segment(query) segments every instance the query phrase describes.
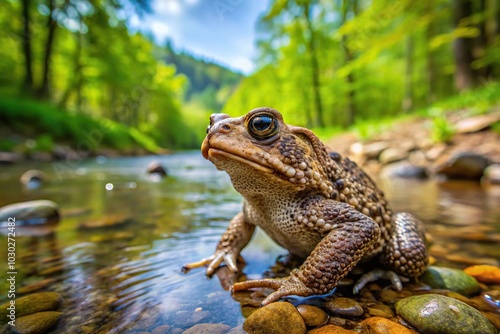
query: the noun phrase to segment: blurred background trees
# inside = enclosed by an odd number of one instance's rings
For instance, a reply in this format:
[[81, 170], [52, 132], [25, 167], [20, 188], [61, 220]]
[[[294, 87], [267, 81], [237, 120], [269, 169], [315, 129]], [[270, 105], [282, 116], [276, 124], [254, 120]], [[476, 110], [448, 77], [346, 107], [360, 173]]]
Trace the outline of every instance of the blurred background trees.
[[[0, 3], [0, 29], [2, 45], [0, 55], [0, 114], [2, 137], [10, 137], [22, 130], [12, 106], [26, 99], [45, 105], [48, 113], [54, 112], [106, 120], [109, 130], [119, 128], [142, 136], [143, 142], [153, 142], [160, 147], [177, 148], [197, 147], [203, 138], [208, 114], [221, 111], [234, 115], [240, 115], [257, 106], [271, 106], [283, 112], [288, 123], [318, 128], [345, 128], [364, 120], [391, 117], [421, 109], [462, 92], [498, 81], [500, 74], [500, 4], [494, 0], [425, 0], [418, 2], [407, 0], [340, 0], [332, 1], [310, 0], [271, 0], [268, 9], [257, 21], [259, 53], [255, 72], [246, 76], [214, 63], [175, 49], [170, 42], [157, 46], [150, 37], [128, 31], [126, 20], [132, 13], [140, 15], [152, 10], [151, 0], [5, 0]], [[45, 123], [45, 128], [33, 126], [27, 131], [51, 132], [50, 123], [31, 118], [34, 123]], [[43, 118], [44, 111], [32, 114]]]

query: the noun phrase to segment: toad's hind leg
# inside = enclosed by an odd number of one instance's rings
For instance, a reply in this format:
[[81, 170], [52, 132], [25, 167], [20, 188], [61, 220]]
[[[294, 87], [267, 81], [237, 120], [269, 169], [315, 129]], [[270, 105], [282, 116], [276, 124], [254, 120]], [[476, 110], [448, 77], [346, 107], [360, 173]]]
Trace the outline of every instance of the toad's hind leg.
[[425, 271], [428, 263], [428, 255], [425, 244], [425, 232], [423, 224], [414, 216], [408, 213], [397, 213], [394, 219], [394, 229], [390, 239], [381, 256], [381, 263], [398, 274], [408, 277], [418, 277]]
[[428, 256], [425, 244], [425, 233], [423, 225], [417, 218], [408, 213], [397, 213], [394, 218], [394, 227], [389, 240], [386, 244], [383, 251], [380, 256], [380, 262], [387, 270], [378, 268], [362, 276], [355, 285], [353, 289], [354, 293], [358, 292], [369, 282], [382, 278], [389, 279], [397, 290], [401, 290], [402, 286], [401, 281], [407, 281], [409, 277], [418, 277], [425, 271], [428, 263]]

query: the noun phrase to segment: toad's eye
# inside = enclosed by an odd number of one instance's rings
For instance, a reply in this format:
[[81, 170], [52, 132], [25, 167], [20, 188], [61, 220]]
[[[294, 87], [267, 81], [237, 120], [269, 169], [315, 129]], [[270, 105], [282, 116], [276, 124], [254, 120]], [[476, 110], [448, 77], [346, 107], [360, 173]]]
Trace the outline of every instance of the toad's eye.
[[266, 113], [258, 114], [251, 117], [247, 124], [248, 130], [253, 137], [257, 139], [267, 139], [273, 137], [278, 131], [278, 122], [274, 115]]

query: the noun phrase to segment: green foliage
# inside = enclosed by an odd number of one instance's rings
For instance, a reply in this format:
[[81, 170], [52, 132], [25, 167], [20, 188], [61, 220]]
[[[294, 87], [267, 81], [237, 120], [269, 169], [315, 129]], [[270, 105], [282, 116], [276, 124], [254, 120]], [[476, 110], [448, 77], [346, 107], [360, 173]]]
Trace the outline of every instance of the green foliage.
[[431, 136], [432, 140], [436, 143], [450, 143], [455, 133], [455, 130], [452, 124], [443, 116], [436, 116], [433, 120], [431, 131]]
[[[39, 134], [31, 150], [50, 152], [54, 149], [55, 142], [67, 143], [75, 149], [84, 149], [94, 153], [101, 145], [119, 150], [126, 151], [139, 147], [152, 152], [157, 152], [158, 148], [152, 139], [144, 134], [108, 119], [96, 119], [83, 115], [76, 115], [68, 114], [48, 104], [26, 99], [25, 100], [3, 97], [0, 101], [0, 132], [3, 137], [18, 136], [32, 138], [33, 134]], [[9, 151], [13, 150], [16, 144], [11, 140], [3, 140], [0, 145]]]
[[52, 138], [49, 134], [44, 134], [37, 138], [36, 143], [35, 149], [36, 151], [47, 152], [52, 152], [54, 148], [54, 142]]
[[436, 107], [444, 109], [458, 110], [468, 108], [471, 114], [483, 114], [489, 112], [493, 106], [500, 104], [500, 83], [496, 82], [491, 82], [479, 88], [461, 93], [448, 99], [442, 101], [436, 104]]
[[[317, 126], [322, 116], [327, 127], [350, 127], [353, 122], [362, 123], [355, 128], [361, 138], [367, 139], [379, 130], [374, 124], [382, 119], [398, 117], [413, 110], [418, 110], [456, 95], [454, 77], [461, 65], [456, 59], [464, 59], [452, 45], [459, 38], [473, 46], [460, 50], [463, 54], [472, 50], [472, 61], [466, 65], [477, 86], [493, 80], [483, 89], [460, 93], [459, 98], [446, 105], [456, 110], [464, 106], [473, 106], [475, 113], [488, 112], [490, 106], [500, 98], [499, 84], [494, 82], [500, 77], [500, 37], [499, 32], [482, 28], [500, 25], [499, 18], [491, 15], [498, 6], [487, 3], [484, 8], [474, 3], [471, 14], [454, 24], [452, 3], [445, 0], [415, 2], [409, 1], [372, 0], [368, 1], [346, 0], [332, 2], [308, 0], [273, 0], [258, 22], [259, 65], [255, 73], [245, 78], [223, 108], [224, 112], [241, 114], [254, 107], [266, 105], [281, 110], [287, 122], [305, 126]], [[439, 141], [449, 140], [451, 133], [440, 119], [435, 121]], [[320, 115], [314, 86], [316, 80], [319, 84], [319, 94], [323, 115]], [[314, 76], [316, 64], [320, 75]]]

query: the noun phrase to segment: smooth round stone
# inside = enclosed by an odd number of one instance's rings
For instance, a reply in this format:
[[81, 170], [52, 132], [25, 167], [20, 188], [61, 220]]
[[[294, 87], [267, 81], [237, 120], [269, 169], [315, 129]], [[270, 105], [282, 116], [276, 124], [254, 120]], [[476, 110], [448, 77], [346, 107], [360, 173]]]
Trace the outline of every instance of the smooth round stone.
[[415, 334], [416, 332], [395, 322], [382, 317], [371, 317], [364, 320], [360, 323], [367, 331], [368, 333], [373, 334], [384, 334], [388, 333], [409, 334]]
[[[15, 333], [32, 334], [41, 334], [46, 333], [57, 324], [62, 314], [61, 312], [49, 311], [44, 312], [40, 312], [20, 317], [16, 319], [15, 326]], [[11, 326], [7, 325], [9, 328], [13, 328]]]
[[154, 161], [150, 162], [147, 168], [147, 173], [150, 174], [156, 174], [161, 176], [165, 176], [167, 175], [167, 171], [165, 167], [158, 161]]
[[403, 149], [390, 147], [382, 151], [379, 156], [379, 161], [384, 165], [392, 163], [406, 159], [408, 157], [408, 153], [407, 151]]
[[484, 170], [484, 174], [481, 180], [481, 182], [485, 183], [486, 184], [496, 185], [500, 185], [500, 164], [494, 164], [489, 166]]
[[487, 284], [496, 284], [500, 285], [500, 268], [495, 266], [489, 265], [475, 265], [464, 269], [465, 273], [473, 277], [480, 282]]
[[419, 280], [433, 288], [446, 289], [462, 294], [466, 296], [470, 296], [478, 292], [480, 288], [478, 282], [471, 276], [461, 270], [443, 267], [429, 266], [424, 274], [419, 277]]
[[[42, 292], [40, 293], [36, 293], [15, 299], [15, 306], [16, 318], [40, 312], [47, 311], [53, 311], [58, 309], [62, 301], [62, 298], [59, 293], [53, 292]], [[10, 311], [8, 308], [10, 305], [10, 301], [0, 305], [0, 324], [4, 324], [11, 320], [7, 316]]]
[[339, 297], [324, 303], [324, 307], [331, 313], [338, 316], [350, 318], [362, 316], [364, 312], [363, 309], [359, 303], [352, 299], [343, 297]]
[[297, 309], [301, 315], [305, 322], [307, 326], [317, 327], [325, 324], [328, 320], [328, 316], [323, 310], [318, 307], [310, 305], [303, 304], [298, 306], [297, 305]]
[[357, 332], [350, 330], [345, 329], [341, 327], [332, 324], [328, 324], [328, 325], [318, 328], [312, 330], [307, 333], [310, 334], [356, 334]]
[[183, 332], [183, 334], [222, 334], [227, 332], [230, 328], [231, 327], [225, 324], [218, 324], [202, 323], [194, 326]]
[[395, 304], [396, 312], [408, 323], [421, 332], [428, 334], [446, 334], [497, 333], [496, 329], [488, 319], [480, 312], [474, 308], [456, 299], [436, 294], [425, 294], [408, 297], [399, 301]]
[[59, 212], [58, 205], [52, 201], [46, 200], [35, 200], [7, 205], [0, 208], [0, 223], [4, 223], [9, 221], [9, 218], [16, 218], [16, 227], [25, 226], [35, 226], [58, 222], [60, 217]]
[[303, 319], [300, 314], [294, 306], [287, 302], [274, 302], [263, 307], [257, 310], [249, 316], [243, 325], [244, 330], [251, 334], [264, 334], [269, 333], [282, 334], [302, 334], [306, 333], [306, 326]]
[[483, 175], [483, 173], [486, 168], [490, 164], [490, 160], [485, 156], [471, 152], [462, 152], [454, 155], [446, 162], [442, 165], [437, 168], [436, 172], [439, 174], [445, 175], [446, 177], [454, 179], [470, 179], [479, 180]]
[[29, 185], [32, 184], [36, 185], [40, 184], [47, 178], [46, 174], [42, 171], [38, 170], [29, 170], [22, 174], [20, 178], [20, 182], [25, 185]]

